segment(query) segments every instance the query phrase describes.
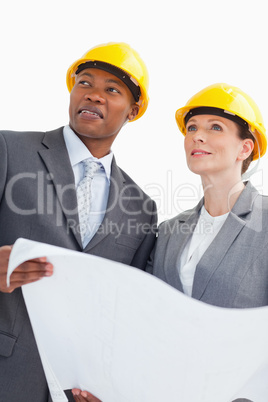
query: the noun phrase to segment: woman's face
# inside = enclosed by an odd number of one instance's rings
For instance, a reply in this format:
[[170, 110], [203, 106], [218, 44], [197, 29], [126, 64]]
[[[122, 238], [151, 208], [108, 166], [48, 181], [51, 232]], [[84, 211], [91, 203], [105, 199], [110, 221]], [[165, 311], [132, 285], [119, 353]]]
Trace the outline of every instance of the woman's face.
[[191, 171], [202, 176], [211, 175], [216, 175], [220, 173], [229, 173], [233, 176], [235, 172], [241, 172], [241, 153], [244, 143], [238, 136], [238, 128], [235, 122], [220, 116], [210, 115], [199, 115], [191, 117], [186, 126], [186, 132], [184, 145], [185, 147], [186, 157], [188, 166]]

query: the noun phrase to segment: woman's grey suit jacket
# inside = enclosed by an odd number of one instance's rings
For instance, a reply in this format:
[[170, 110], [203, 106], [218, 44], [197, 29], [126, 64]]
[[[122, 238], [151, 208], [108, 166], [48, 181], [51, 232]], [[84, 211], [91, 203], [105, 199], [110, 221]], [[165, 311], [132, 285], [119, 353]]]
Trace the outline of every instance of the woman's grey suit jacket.
[[[221, 230], [202, 257], [197, 266], [194, 278], [192, 297], [212, 305], [230, 308], [248, 308], [268, 305], [268, 197], [260, 195], [256, 189], [248, 182], [233, 208], [230, 212]], [[199, 213], [204, 201], [202, 199], [196, 207], [181, 214], [170, 220], [164, 222], [160, 225], [157, 242], [147, 266], [147, 271], [152, 273], [172, 286], [183, 292], [182, 286], [177, 268], [178, 262], [186, 244], [194, 230], [199, 217]]]

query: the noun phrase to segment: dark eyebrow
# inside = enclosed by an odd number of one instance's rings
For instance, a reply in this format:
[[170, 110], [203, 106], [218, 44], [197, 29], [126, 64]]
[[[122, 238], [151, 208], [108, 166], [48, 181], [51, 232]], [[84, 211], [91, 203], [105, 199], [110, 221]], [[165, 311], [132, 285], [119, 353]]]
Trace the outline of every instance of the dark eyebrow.
[[[116, 79], [108, 78], [105, 82], [109, 84], [116, 84], [120, 86], [121, 87], [125, 86], [124, 85], [124, 84], [120, 79]], [[79, 76], [80, 77], [85, 75], [93, 79], [94, 79], [94, 75], [90, 74], [92, 73], [86, 72], [81, 72], [81, 73], [77, 75], [77, 77]]]
[[192, 118], [190, 119], [189, 119], [186, 125], [190, 124], [191, 123], [195, 123], [196, 121], [196, 119]]
[[87, 72], [82, 72], [78, 74], [77, 77], [79, 77], [85, 75], [91, 77], [89, 78], [93, 78], [93, 75]]
[[[208, 122], [218, 121], [219, 123], [223, 123], [223, 124], [225, 123], [221, 120], [217, 118], [217, 116], [214, 117], [209, 119], [208, 118]], [[188, 123], [196, 123], [197, 121], [197, 119], [191, 118], [187, 123], [188, 126]]]
[[121, 87], [125, 86], [124, 85], [124, 83], [119, 79], [108, 79], [107, 78], [106, 83], [116, 84], [120, 86]]
[[224, 124], [225, 123], [221, 120], [217, 118], [217, 116], [214, 117], [216, 118], [212, 118], [208, 120], [209, 122], [216, 121], [217, 121]]

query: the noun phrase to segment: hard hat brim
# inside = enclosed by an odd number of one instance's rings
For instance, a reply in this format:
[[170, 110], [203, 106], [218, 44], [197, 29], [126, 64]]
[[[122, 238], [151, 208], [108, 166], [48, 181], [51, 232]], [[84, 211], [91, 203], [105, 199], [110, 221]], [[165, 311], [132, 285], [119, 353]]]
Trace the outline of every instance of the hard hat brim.
[[[243, 118], [244, 121], [246, 121], [251, 129], [252, 133], [256, 140], [254, 145], [253, 154], [253, 160], [257, 160], [258, 158], [263, 156], [266, 152], [267, 148], [267, 143], [265, 133], [263, 133], [257, 125], [253, 125], [248, 121]], [[186, 106], [178, 109], [175, 114], [175, 118], [179, 129], [184, 136], [186, 135], [185, 117], [190, 111], [190, 110], [203, 107], [205, 105], [201, 105], [199, 106], [196, 105], [193, 107]], [[239, 116], [237, 116], [241, 118], [243, 117]]]

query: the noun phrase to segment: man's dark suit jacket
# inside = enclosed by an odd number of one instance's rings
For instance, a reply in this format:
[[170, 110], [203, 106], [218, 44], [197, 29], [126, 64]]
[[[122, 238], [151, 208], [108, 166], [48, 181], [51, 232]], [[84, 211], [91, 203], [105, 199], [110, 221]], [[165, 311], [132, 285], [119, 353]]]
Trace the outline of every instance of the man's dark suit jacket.
[[[63, 136], [63, 128], [48, 132], [18, 132], [4, 131], [0, 132], [0, 245], [13, 245], [17, 238], [21, 237], [99, 256], [144, 269], [155, 240], [156, 210], [155, 203], [119, 168], [114, 159], [112, 165], [110, 189], [106, 215], [98, 231], [84, 250], [82, 249], [77, 211], [77, 204], [73, 173]], [[44, 402], [48, 400], [48, 389], [20, 287], [10, 294], [0, 293], [0, 402]]]

